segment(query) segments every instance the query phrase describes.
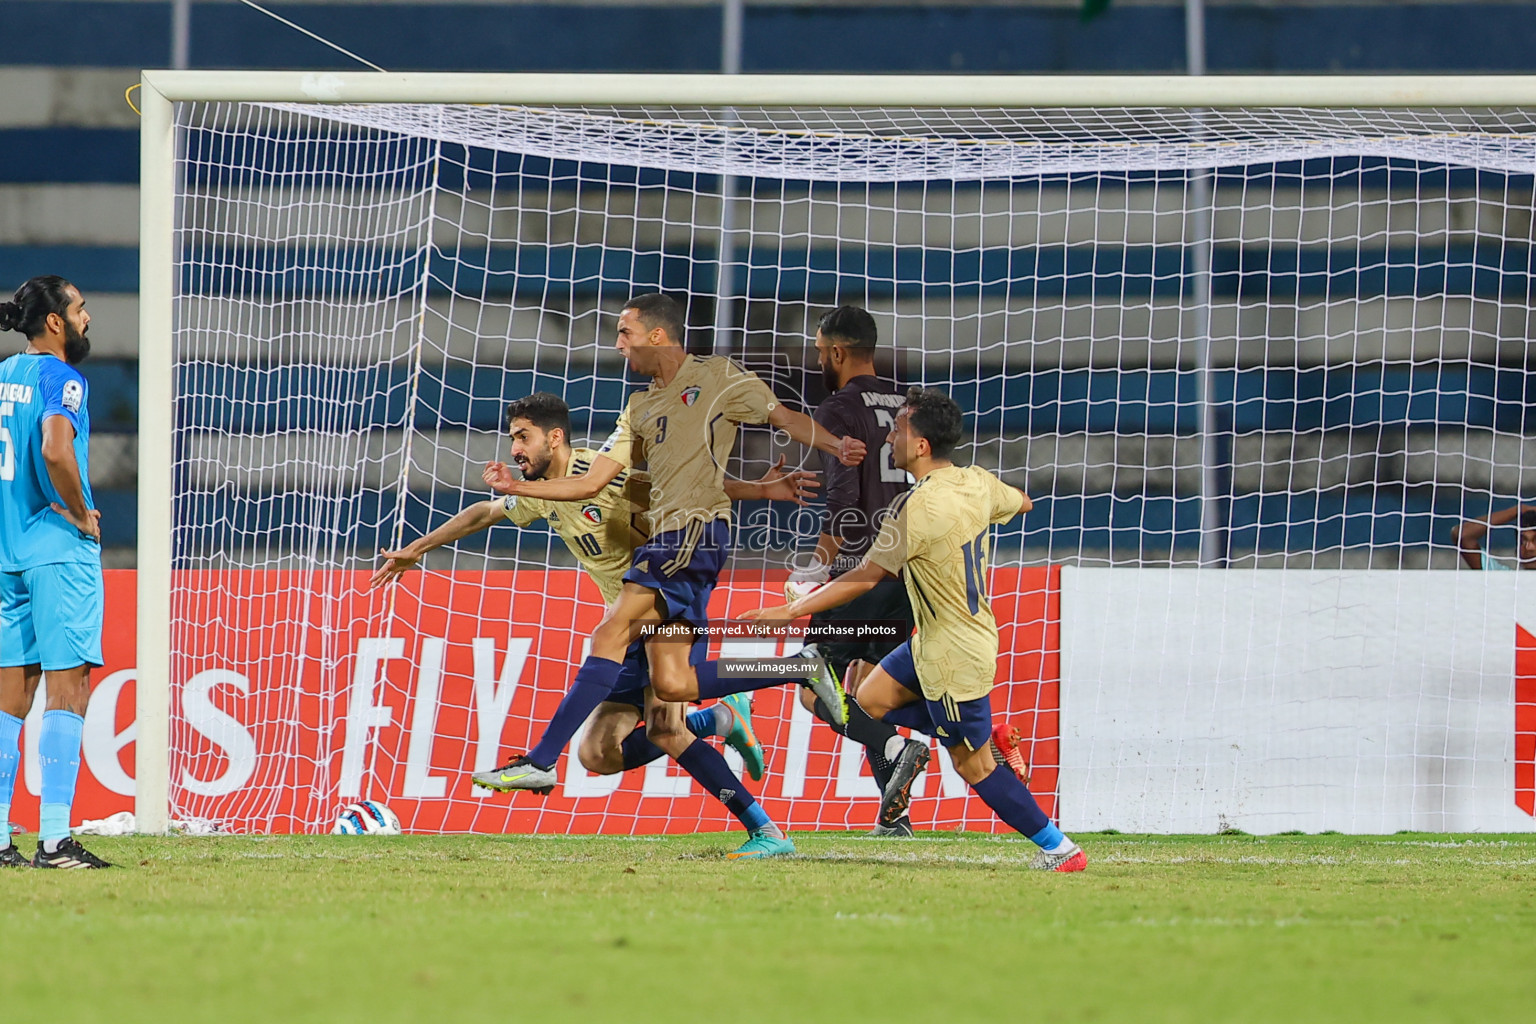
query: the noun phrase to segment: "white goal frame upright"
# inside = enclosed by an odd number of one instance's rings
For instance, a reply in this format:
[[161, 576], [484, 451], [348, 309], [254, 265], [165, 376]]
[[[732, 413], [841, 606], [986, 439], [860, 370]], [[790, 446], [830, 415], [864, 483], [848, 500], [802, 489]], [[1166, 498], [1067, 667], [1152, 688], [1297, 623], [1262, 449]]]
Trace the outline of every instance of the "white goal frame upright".
[[303, 103], [418, 103], [596, 105], [929, 107], [1070, 108], [1177, 107], [1199, 109], [1254, 107], [1371, 108], [1536, 106], [1536, 76], [1322, 76], [1318, 77], [1052, 76], [894, 76], [342, 73], [190, 71], [152, 70], [141, 74], [141, 173], [139, 441], [138, 445], [136, 822], [139, 832], [156, 834], [168, 831], [171, 631], [174, 243], [176, 203], [174, 104], [179, 101]]

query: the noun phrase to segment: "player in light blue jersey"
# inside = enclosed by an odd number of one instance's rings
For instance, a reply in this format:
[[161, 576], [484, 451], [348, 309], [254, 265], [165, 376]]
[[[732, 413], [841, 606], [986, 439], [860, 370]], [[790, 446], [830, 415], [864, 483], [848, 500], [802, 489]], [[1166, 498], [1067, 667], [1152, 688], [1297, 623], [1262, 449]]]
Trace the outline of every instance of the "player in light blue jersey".
[[[1483, 517], [1466, 519], [1451, 530], [1451, 539], [1457, 546], [1464, 562], [1472, 569], [1500, 571], [1536, 568], [1536, 506], [1518, 504]], [[1489, 528], [1504, 526], [1518, 521], [1519, 530], [1516, 557], [1513, 561], [1493, 556], [1488, 551]]]
[[[19, 331], [27, 337], [26, 349], [0, 362], [0, 845], [0, 866], [51, 868], [102, 868], [111, 866], [82, 847], [70, 834], [70, 819], [80, 759], [83, 718], [89, 697], [91, 668], [101, 666], [104, 589], [100, 560], [99, 514], [93, 507], [87, 469], [89, 432], [88, 383], [75, 367], [90, 351], [86, 335], [90, 319], [78, 289], [59, 276], [38, 276], [24, 283], [10, 302], [0, 303], [0, 331]], [[47, 677], [47, 707], [42, 716], [38, 744], [42, 784], [38, 847], [30, 861], [10, 843], [9, 808], [19, 761], [18, 736], [45, 672]]]

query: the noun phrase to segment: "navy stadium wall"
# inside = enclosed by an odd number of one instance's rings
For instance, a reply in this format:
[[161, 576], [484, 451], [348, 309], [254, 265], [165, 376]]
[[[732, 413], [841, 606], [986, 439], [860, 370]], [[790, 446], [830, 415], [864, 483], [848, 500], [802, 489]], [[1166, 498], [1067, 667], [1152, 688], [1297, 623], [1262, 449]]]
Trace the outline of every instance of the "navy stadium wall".
[[[1018, 4], [749, 4], [742, 68], [749, 72], [1179, 72], [1183, 66], [1183, 12], [1179, 3], [1123, 4], [1085, 25], [1074, 2]], [[277, 3], [280, 12], [394, 70], [556, 70], [711, 71], [718, 65], [720, 19], [714, 5], [607, 4]], [[1526, 3], [1274, 3], [1212, 3], [1207, 12], [1208, 64], [1212, 73], [1525, 72], [1536, 70], [1536, 21]], [[1352, 432], [1463, 427], [1536, 434], [1527, 422], [1536, 387], [1521, 358], [1505, 366], [1246, 367], [1215, 376], [1228, 430]], [[788, 274], [775, 267], [781, 253], [754, 255], [736, 285], [750, 295], [821, 303], [860, 286], [871, 299], [900, 301], [994, 291], [1005, 285], [1089, 299], [1096, 289], [1165, 299], [1180, 293], [1189, 252], [1168, 246], [1091, 251], [1067, 247], [940, 253], [901, 246], [886, 249], [806, 248]], [[1335, 290], [1387, 297], [1480, 297], [1530, 305], [1533, 269], [1531, 244], [1484, 246], [1393, 245], [1341, 252], [1305, 246], [1215, 249], [1214, 288], [1220, 298], [1319, 298]], [[1481, 500], [1421, 482], [1391, 477], [1321, 495], [1244, 494], [1227, 508], [1234, 548], [1304, 551], [1318, 547], [1426, 543]], [[984, 431], [1135, 431], [1186, 436], [1195, 428], [1189, 373], [1165, 368], [1122, 372], [1087, 367], [1055, 369], [1012, 380], [989, 379], [965, 392]], [[139, 68], [169, 64], [170, 4], [132, 0], [9, 0], [3, 12], [7, 38], [57, 40], [57, 45], [6, 49], [0, 75], [12, 70], [93, 71], [110, 84], [101, 109], [111, 107]], [[137, 132], [130, 117], [26, 109], [23, 101], [0, 113], [0, 229], [36, 187], [71, 187], [131, 204], [138, 173]], [[1143, 549], [1150, 558], [1198, 545], [1199, 503], [1180, 493], [1043, 496], [1025, 532], [1004, 541], [1038, 549]], [[492, 282], [515, 267], [532, 294], [541, 264], [555, 277], [575, 275], [597, 296], [638, 267], [642, 278], [663, 287], [713, 292], [708, 250], [638, 254], [597, 247], [527, 247], [487, 252], [482, 270]], [[346, 58], [236, 3], [193, 3], [190, 57], [194, 68], [346, 68]], [[57, 244], [44, 225], [26, 232], [0, 230], [0, 283], [59, 271], [97, 298], [131, 298], [138, 280], [134, 238], [107, 231], [93, 244]], [[130, 435], [135, 427], [136, 367], [131, 344], [88, 363], [97, 431]], [[440, 384], [476, 423], [495, 416], [500, 400], [543, 379], [527, 369], [475, 390]], [[136, 512], [130, 487], [100, 488], [108, 544], [131, 546]], [[285, 254], [272, 252], [225, 284], [236, 291], [281, 270]], [[617, 407], [617, 390], [590, 396], [594, 408]], [[411, 522], [426, 525], [425, 498], [411, 501]], [[260, 498], [265, 515], [281, 515], [281, 496]], [[115, 328], [103, 319], [92, 332], [106, 339]]]

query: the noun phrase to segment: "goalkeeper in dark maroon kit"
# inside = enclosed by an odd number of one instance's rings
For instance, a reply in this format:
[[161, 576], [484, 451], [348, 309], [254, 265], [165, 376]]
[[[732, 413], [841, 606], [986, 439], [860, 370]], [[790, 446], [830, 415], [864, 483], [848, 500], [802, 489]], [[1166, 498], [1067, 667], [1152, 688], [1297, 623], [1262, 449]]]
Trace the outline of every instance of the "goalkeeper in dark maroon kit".
[[[815, 342], [820, 367], [830, 394], [814, 411], [814, 420], [835, 435], [860, 438], [870, 454], [858, 466], [844, 466], [834, 458], [822, 460], [826, 483], [827, 518], [813, 559], [793, 572], [786, 592], [791, 600], [859, 565], [881, 527], [891, 503], [910, 488], [909, 474], [893, 465], [888, 438], [905, 397], [892, 382], [877, 377], [874, 359], [878, 339], [876, 323], [866, 309], [844, 304], [820, 317]], [[828, 666], [840, 679], [855, 661], [874, 665], [908, 639], [915, 625], [905, 587], [899, 578], [889, 578], [848, 604], [811, 618], [813, 642]], [[851, 699], [847, 700], [847, 723], [843, 726], [807, 686], [801, 689], [801, 702], [822, 721], [865, 746], [870, 769], [883, 793], [890, 781], [893, 764], [904, 759], [913, 775], [924, 767], [930, 750], [925, 742], [903, 739], [892, 726], [871, 718]], [[886, 639], [816, 639], [816, 629], [835, 623], [847, 627], [874, 622], [899, 624], [899, 635]], [[892, 822], [877, 822], [872, 836], [911, 837], [912, 826], [904, 811]]]

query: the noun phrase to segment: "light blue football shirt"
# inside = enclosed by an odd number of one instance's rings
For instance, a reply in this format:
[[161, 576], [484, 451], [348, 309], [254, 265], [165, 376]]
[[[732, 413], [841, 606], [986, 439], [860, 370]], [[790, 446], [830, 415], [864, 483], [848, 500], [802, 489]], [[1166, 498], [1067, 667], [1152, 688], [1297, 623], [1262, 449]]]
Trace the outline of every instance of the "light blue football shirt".
[[1482, 567], [1483, 571], [1513, 571], [1516, 567], [1499, 558], [1490, 555], [1488, 549], [1488, 535], [1485, 533], [1481, 547]]
[[18, 353], [0, 362], [0, 571], [18, 572], [49, 563], [100, 563], [100, 547], [49, 506], [61, 500], [42, 459], [43, 423], [48, 416], [61, 415], [75, 428], [74, 448], [87, 507], [94, 507], [88, 472], [89, 423], [88, 385], [80, 372], [58, 357], [47, 354]]

